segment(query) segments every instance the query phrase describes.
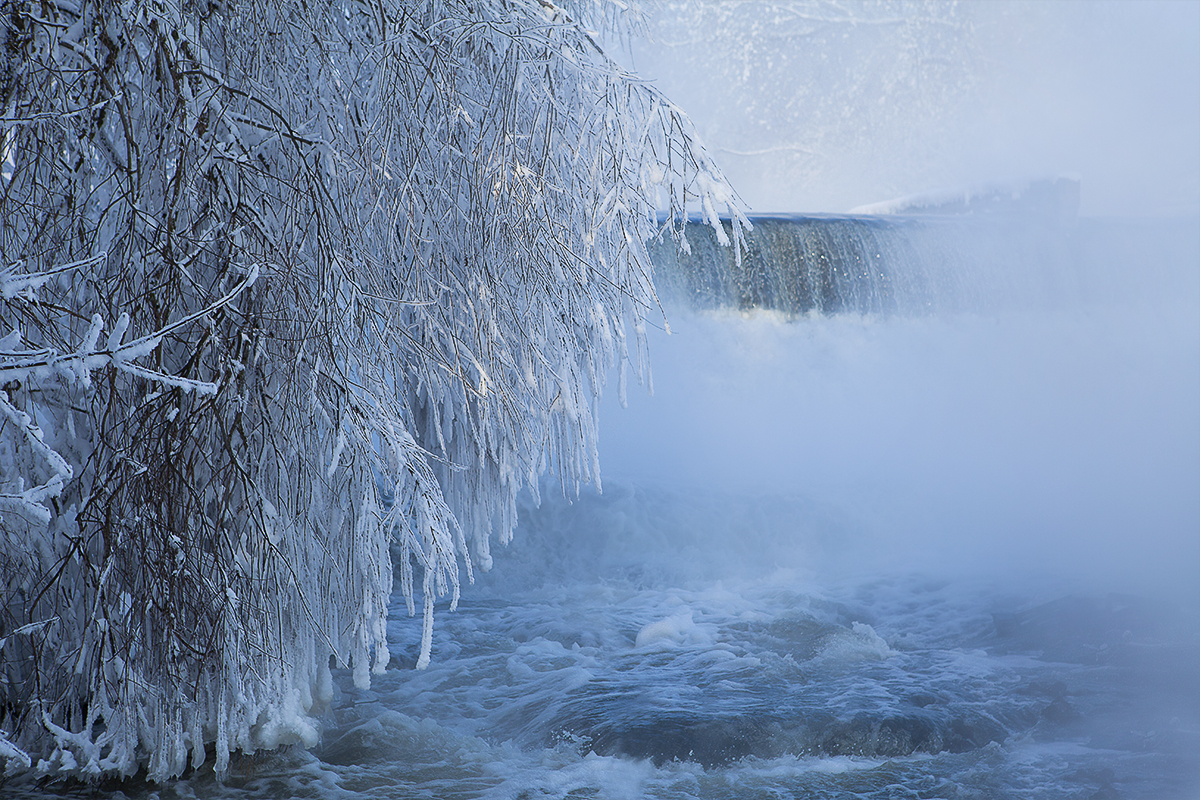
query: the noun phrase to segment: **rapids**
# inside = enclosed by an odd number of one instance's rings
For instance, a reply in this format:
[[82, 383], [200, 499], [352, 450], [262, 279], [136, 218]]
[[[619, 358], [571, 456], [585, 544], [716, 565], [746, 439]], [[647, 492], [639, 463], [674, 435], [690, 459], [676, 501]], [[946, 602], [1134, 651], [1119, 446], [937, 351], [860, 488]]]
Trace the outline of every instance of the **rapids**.
[[[207, 767], [174, 784], [110, 786], [116, 797], [622, 798], [1193, 798], [1200, 789], [1200, 599], [1197, 588], [1200, 464], [1200, 234], [1194, 222], [1083, 219], [1063, 233], [1056, 256], [1036, 263], [1050, 278], [1033, 282], [982, 284], [944, 308], [763, 309], [752, 303], [666, 303], [672, 333], [653, 331], [654, 397], [631, 391], [628, 409], [606, 396], [601, 420], [605, 488], [568, 495], [547, 483], [540, 507], [525, 499], [516, 539], [464, 593], [458, 611], [438, 610], [432, 665], [415, 672], [421, 627], [396, 594], [388, 627], [394, 662], [366, 691], [341, 672], [317, 748], [241, 756], [224, 784]], [[34, 785], [23, 785], [15, 796], [46, 796]]]

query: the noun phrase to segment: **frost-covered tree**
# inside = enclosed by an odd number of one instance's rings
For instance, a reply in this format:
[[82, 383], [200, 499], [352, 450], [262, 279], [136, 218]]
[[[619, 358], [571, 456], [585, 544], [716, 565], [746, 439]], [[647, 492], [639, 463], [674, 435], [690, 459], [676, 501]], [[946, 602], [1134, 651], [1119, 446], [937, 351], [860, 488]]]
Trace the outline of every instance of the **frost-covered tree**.
[[0, 761], [53, 774], [172, 776], [203, 762], [210, 744], [220, 773], [234, 752], [316, 740], [314, 716], [331, 695], [330, 664], [351, 667], [360, 686], [390, 663], [384, 625], [395, 565], [412, 613], [419, 600], [425, 622], [418, 666], [428, 663], [434, 599], [457, 597], [460, 575], [490, 566], [489, 541], [507, 541], [516, 525], [514, 495], [551, 469], [567, 487], [598, 477], [594, 402], [610, 368], [644, 370], [643, 317], [656, 303], [644, 244], [661, 226], [680, 233], [689, 202], [712, 221], [731, 195], [678, 108], [608, 59], [590, 30], [618, 20], [601, 1], [566, 10], [544, 0], [4, 0], [0, 4], [0, 696]]

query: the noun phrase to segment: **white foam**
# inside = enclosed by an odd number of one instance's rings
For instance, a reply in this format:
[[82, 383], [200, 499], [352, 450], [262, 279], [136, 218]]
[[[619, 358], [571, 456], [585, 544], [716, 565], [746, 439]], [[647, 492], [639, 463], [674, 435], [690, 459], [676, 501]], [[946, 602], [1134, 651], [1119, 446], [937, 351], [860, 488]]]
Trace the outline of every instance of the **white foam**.
[[853, 622], [850, 631], [840, 631], [830, 638], [821, 651], [820, 658], [825, 661], [833, 661], [846, 662], [864, 660], [882, 660], [894, 655], [893, 651], [871, 626], [860, 622]]
[[635, 643], [636, 648], [668, 648], [709, 645], [712, 640], [710, 636], [696, 625], [691, 611], [687, 611], [643, 626], [637, 635]]

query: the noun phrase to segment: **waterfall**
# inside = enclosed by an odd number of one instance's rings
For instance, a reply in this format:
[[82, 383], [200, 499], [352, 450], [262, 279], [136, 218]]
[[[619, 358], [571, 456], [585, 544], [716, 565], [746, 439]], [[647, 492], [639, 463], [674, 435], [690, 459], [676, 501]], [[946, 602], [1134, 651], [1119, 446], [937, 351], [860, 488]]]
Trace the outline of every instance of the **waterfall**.
[[789, 317], [811, 313], [826, 314], [844, 313], [913, 314], [987, 309], [1014, 304], [1058, 302], [1075, 292], [1076, 276], [1070, 268], [1074, 227], [1069, 224], [1030, 224], [1022, 231], [1019, 220], [1005, 217], [826, 215], [751, 216], [752, 228], [739, 264], [732, 249], [718, 244], [714, 230], [698, 224], [687, 231], [687, 250], [664, 236], [649, 246], [661, 297], [700, 310], [721, 308], [774, 310]]

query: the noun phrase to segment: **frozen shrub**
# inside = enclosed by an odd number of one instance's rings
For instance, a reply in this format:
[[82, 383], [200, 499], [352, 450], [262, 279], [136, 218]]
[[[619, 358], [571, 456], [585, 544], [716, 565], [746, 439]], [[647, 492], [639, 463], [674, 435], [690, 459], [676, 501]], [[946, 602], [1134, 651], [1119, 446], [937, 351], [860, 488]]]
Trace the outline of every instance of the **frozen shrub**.
[[218, 773], [233, 752], [316, 741], [314, 715], [330, 697], [330, 663], [351, 667], [359, 685], [389, 663], [385, 623], [395, 561], [410, 611], [426, 615], [419, 667], [429, 662], [434, 599], [457, 596], [460, 574], [490, 567], [489, 542], [513, 534], [516, 492], [550, 469], [568, 486], [598, 478], [594, 402], [611, 367], [623, 378], [631, 355], [644, 376], [643, 315], [656, 305], [644, 244], [661, 223], [680, 234], [689, 202], [712, 222], [731, 196], [679, 109], [612, 63], [587, 30], [621, 18], [600, 2], [574, 10], [587, 25], [547, 0], [510, 1], [6, 0], [0, 6], [0, 387], [0, 762], [59, 774], [175, 776], [214, 747]]

